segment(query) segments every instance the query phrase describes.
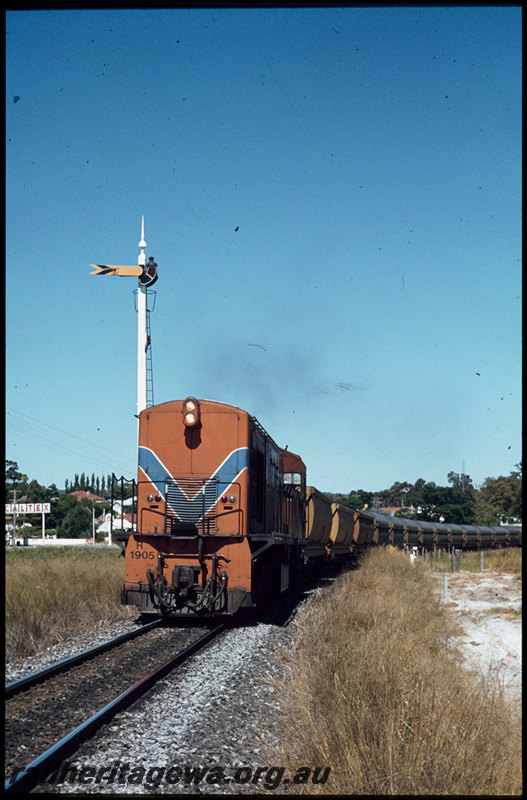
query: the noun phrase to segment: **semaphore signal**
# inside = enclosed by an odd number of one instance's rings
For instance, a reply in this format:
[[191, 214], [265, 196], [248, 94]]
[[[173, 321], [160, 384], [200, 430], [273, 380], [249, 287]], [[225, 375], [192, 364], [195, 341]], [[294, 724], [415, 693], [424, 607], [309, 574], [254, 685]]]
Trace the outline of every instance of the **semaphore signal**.
[[122, 276], [140, 276], [143, 274], [144, 270], [142, 266], [125, 265], [121, 266], [117, 265], [105, 265], [91, 264], [90, 266], [94, 268], [94, 271], [89, 274], [99, 274], [104, 275], [108, 274]]
[[142, 216], [141, 239], [138, 245], [141, 251], [138, 257], [138, 265], [124, 265], [90, 264], [93, 269], [90, 275], [116, 275], [122, 277], [138, 277], [137, 301], [138, 323], [138, 357], [137, 416], [149, 405], [148, 398], [148, 384], [151, 389], [151, 399], [153, 404], [153, 385], [150, 348], [151, 343], [147, 297], [147, 290], [158, 280], [157, 265], [153, 257], [149, 257], [147, 265], [145, 253], [146, 243], [144, 239], [144, 216]]

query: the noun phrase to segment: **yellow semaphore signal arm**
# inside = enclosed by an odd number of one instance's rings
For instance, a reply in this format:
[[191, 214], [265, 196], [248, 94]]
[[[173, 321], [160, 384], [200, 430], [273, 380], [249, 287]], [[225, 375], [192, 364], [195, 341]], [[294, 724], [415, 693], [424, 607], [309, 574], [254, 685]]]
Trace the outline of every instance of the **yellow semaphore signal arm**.
[[105, 265], [91, 264], [90, 266], [95, 269], [89, 274], [94, 275], [98, 274], [103, 275], [134, 276], [139, 276], [143, 274], [144, 270], [143, 266], [125, 265]]

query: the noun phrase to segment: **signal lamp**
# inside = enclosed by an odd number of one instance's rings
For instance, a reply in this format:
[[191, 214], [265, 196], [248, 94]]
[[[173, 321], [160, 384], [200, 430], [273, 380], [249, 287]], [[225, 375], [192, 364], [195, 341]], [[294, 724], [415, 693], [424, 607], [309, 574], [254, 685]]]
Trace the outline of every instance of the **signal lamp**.
[[189, 397], [183, 402], [182, 415], [185, 426], [190, 427], [196, 427], [200, 421], [200, 410], [198, 401], [194, 397]]

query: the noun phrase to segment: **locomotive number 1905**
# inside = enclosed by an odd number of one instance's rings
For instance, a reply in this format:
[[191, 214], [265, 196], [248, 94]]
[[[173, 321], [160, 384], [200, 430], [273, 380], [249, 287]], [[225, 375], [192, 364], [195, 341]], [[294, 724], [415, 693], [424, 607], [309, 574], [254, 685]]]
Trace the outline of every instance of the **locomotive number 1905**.
[[131, 552], [131, 557], [137, 559], [154, 559], [154, 553], [151, 551], [146, 551], [136, 550]]

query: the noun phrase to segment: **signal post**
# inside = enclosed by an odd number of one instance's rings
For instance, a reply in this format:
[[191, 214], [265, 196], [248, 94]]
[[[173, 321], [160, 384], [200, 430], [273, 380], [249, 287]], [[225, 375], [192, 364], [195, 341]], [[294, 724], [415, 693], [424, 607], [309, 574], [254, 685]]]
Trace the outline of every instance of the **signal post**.
[[147, 397], [147, 355], [150, 344], [147, 327], [148, 311], [148, 290], [157, 280], [157, 265], [151, 256], [147, 265], [145, 253], [146, 243], [144, 239], [144, 216], [142, 216], [141, 239], [138, 245], [141, 251], [138, 257], [138, 265], [121, 265], [91, 264], [93, 271], [89, 274], [96, 275], [117, 275], [123, 277], [138, 277], [137, 303], [138, 323], [137, 362], [137, 417], [148, 406]]
[[[137, 350], [137, 415], [138, 420], [137, 429], [139, 437], [139, 414], [148, 407], [148, 351], [151, 345], [149, 330], [148, 288], [153, 286], [157, 280], [157, 266], [153, 257], [149, 257], [147, 264], [145, 254], [146, 242], [144, 238], [144, 215], [141, 224], [141, 239], [138, 245], [140, 249], [137, 266], [127, 265], [90, 264], [93, 270], [90, 274], [95, 275], [116, 275], [122, 277], [138, 277], [137, 302], [138, 323]], [[111, 544], [112, 522], [110, 518], [110, 527], [109, 540]], [[150, 363], [151, 386], [153, 386], [151, 367]], [[153, 388], [152, 390], [152, 403], [153, 401]], [[110, 514], [114, 513], [112, 508]]]

